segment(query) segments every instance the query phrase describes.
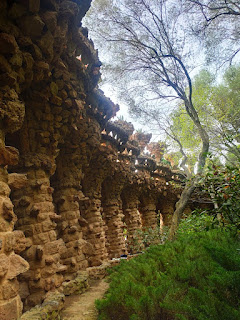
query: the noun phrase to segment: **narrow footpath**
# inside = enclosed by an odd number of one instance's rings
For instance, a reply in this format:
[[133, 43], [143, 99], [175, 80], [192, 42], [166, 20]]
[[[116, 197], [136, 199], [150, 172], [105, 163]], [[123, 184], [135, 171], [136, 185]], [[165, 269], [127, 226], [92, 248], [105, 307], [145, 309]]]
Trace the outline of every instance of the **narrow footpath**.
[[74, 295], [66, 297], [65, 304], [64, 308], [61, 313], [61, 320], [97, 320], [98, 313], [95, 307], [95, 300], [102, 298], [104, 294], [108, 289], [109, 285], [104, 279], [100, 280], [90, 280], [90, 288], [84, 293], [80, 295]]

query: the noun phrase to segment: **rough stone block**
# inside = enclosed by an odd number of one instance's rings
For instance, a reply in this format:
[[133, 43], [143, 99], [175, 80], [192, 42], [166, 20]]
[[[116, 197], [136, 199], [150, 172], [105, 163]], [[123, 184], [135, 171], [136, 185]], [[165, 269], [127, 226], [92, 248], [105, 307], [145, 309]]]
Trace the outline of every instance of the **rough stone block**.
[[57, 12], [51, 11], [47, 11], [45, 12], [41, 15], [41, 17], [42, 19], [46, 25], [48, 29], [52, 32], [54, 32], [57, 26]]
[[21, 300], [19, 296], [18, 296], [14, 298], [3, 302], [0, 302], [0, 319], [3, 320], [14, 320], [19, 319], [20, 315], [21, 317], [22, 308], [22, 304]]
[[44, 23], [39, 16], [35, 15], [31, 16], [26, 16], [20, 20], [19, 25], [25, 35], [35, 38], [35, 37], [39, 37], [42, 33], [43, 28], [45, 24]]
[[9, 267], [7, 275], [7, 279], [13, 279], [20, 274], [25, 272], [29, 269], [29, 265], [27, 261], [25, 260], [20, 256], [15, 254], [11, 254], [9, 257]]
[[58, 315], [62, 308], [63, 308], [65, 297], [62, 293], [56, 292], [50, 292], [52, 293], [48, 294], [42, 305], [40, 305], [36, 306], [25, 313], [24, 313], [20, 319], [21, 320], [39, 320], [54, 319], [58, 319]]
[[4, 239], [5, 237], [4, 242], [4, 251], [8, 253], [12, 251], [16, 244], [16, 240], [15, 236], [13, 232], [8, 232], [7, 234], [6, 232]]
[[[49, 237], [48, 233], [40, 233], [42, 234], [35, 235], [33, 236], [33, 240], [35, 244], [39, 244], [48, 243], [49, 241]], [[27, 236], [25, 232], [24, 232], [26, 236]]]
[[37, 13], [39, 11], [40, 7], [40, 0], [29, 0], [29, 11], [33, 13]]
[[99, 266], [93, 267], [91, 267], [87, 268], [87, 271], [89, 275], [90, 280], [91, 279], [103, 279], [107, 274], [107, 270], [110, 266], [110, 264], [109, 263], [105, 263]]
[[11, 71], [11, 67], [6, 58], [2, 55], [0, 55], [0, 71], [2, 71], [4, 73], [10, 73]]
[[9, 186], [7, 185], [8, 184], [2, 181], [0, 181], [0, 195], [4, 196], [8, 196], [10, 192], [10, 189]]
[[17, 51], [18, 47], [18, 45], [15, 39], [15, 37], [9, 34], [5, 33], [0, 33], [0, 53], [3, 54], [13, 54]]
[[8, 257], [4, 254], [0, 254], [0, 277], [1, 277], [5, 276], [8, 270], [9, 265], [9, 261]]
[[84, 292], [89, 286], [88, 281], [88, 273], [86, 272], [79, 272], [78, 276], [73, 280], [66, 282], [63, 283], [63, 293], [66, 295], [70, 295], [74, 293], [80, 294]]
[[21, 298], [22, 299], [26, 299], [30, 294], [28, 286], [29, 285], [25, 282], [21, 282], [19, 285], [19, 294]]
[[[0, 165], [4, 165], [2, 166], [9, 165], [16, 165], [18, 162], [19, 157], [19, 153], [17, 149], [13, 147], [6, 147], [0, 146]], [[1, 115], [1, 109], [0, 111], [0, 117]]]
[[21, 174], [13, 173], [8, 175], [8, 183], [12, 191], [13, 190], [20, 189], [26, 186], [28, 181], [27, 178], [26, 174]]
[[57, 240], [46, 244], [45, 247], [45, 251], [46, 255], [51, 255], [59, 252], [59, 248], [61, 244], [61, 242]]
[[3, 298], [4, 300], [8, 300], [17, 296], [18, 294], [19, 288], [19, 284], [16, 278], [12, 280], [7, 280], [2, 283], [2, 288], [1, 286]]

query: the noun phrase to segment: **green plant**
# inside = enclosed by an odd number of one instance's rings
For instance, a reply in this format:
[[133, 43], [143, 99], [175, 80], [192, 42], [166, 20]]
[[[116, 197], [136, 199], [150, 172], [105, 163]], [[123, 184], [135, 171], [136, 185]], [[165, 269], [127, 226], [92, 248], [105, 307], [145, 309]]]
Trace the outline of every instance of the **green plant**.
[[205, 210], [197, 209], [193, 211], [192, 210], [191, 214], [185, 215], [181, 221], [181, 222], [178, 229], [178, 234], [189, 234], [197, 232], [206, 231], [215, 228], [219, 227], [219, 224], [217, 219], [216, 219], [214, 214], [209, 210]]
[[168, 228], [164, 227], [161, 231], [159, 226], [155, 227], [157, 228], [149, 228], [137, 229], [132, 236], [129, 241], [129, 248], [131, 252], [140, 252], [144, 250], [150, 246], [150, 245], [154, 245], [158, 244], [163, 243], [166, 238], [166, 235], [168, 231]]
[[49, 312], [42, 316], [41, 320], [60, 320], [60, 318], [59, 311], [49, 311]]
[[177, 240], [173, 242], [167, 242], [163, 245], [151, 246], [147, 252], [129, 261], [125, 261], [111, 271], [110, 277], [111, 281], [109, 290], [104, 299], [96, 301], [96, 305], [99, 311], [99, 320], [127, 320], [155, 320], [160, 319], [173, 320], [177, 319], [186, 320], [236, 320], [240, 318], [240, 307], [239, 303], [240, 289], [240, 268], [239, 239], [233, 236], [232, 232], [221, 229], [212, 229], [208, 231], [193, 232], [188, 234], [180, 233]]
[[211, 163], [210, 163], [207, 168], [205, 173], [200, 183], [201, 189], [208, 193], [212, 200], [214, 204], [215, 208], [212, 212], [224, 226], [228, 226], [235, 227], [240, 230], [240, 172], [239, 165], [236, 167], [227, 166], [225, 167]]

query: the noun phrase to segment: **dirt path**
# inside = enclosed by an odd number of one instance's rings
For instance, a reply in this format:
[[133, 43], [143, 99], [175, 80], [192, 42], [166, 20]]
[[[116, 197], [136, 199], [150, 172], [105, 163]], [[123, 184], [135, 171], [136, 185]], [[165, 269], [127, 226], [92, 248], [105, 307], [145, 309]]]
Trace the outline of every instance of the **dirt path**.
[[65, 306], [61, 314], [61, 320], [97, 320], [97, 311], [94, 304], [95, 300], [102, 298], [109, 286], [110, 285], [103, 280], [96, 280], [90, 282], [90, 288], [84, 293], [80, 295], [74, 295], [67, 297], [65, 301]]

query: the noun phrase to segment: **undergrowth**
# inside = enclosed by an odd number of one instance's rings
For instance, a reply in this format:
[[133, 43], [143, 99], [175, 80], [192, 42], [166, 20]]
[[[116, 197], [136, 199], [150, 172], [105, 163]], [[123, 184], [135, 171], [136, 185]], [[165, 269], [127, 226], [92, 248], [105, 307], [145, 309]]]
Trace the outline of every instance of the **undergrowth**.
[[207, 231], [203, 230], [188, 233], [180, 232], [177, 240], [173, 242], [167, 242], [163, 245], [153, 246], [144, 254], [129, 261], [124, 261], [112, 270], [110, 276], [110, 288], [104, 299], [95, 301], [99, 314], [99, 320], [155, 320], [159, 319], [170, 320], [184, 320], [188, 319], [205, 320], [240, 320], [240, 249], [238, 237], [228, 230], [216, 229]]

